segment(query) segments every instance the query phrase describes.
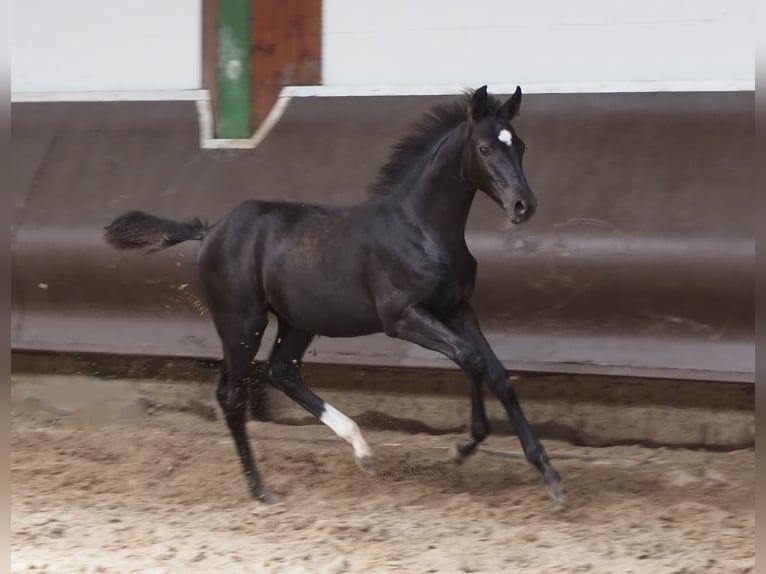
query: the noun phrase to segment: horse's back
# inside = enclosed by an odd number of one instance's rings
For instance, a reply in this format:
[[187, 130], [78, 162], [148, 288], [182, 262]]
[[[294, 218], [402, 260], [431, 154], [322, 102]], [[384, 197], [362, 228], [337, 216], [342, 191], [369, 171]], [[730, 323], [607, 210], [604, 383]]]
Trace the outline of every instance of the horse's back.
[[381, 296], [394, 305], [425, 304], [437, 314], [445, 313], [471, 294], [475, 264], [467, 250], [458, 257], [430, 241], [427, 234], [390, 204], [386, 208], [375, 202], [345, 208], [286, 202], [249, 201], [237, 207], [213, 227], [203, 243], [199, 258], [201, 277], [209, 297], [217, 298], [227, 307], [249, 305], [255, 300], [274, 311], [296, 327], [324, 336], [356, 336], [382, 331], [378, 303]]
[[303, 330], [329, 336], [357, 335], [378, 331], [380, 327], [374, 305], [365, 286], [364, 236], [368, 226], [363, 222], [365, 212], [356, 208], [341, 208], [294, 202], [275, 202], [255, 200], [241, 203], [211, 228], [198, 254], [199, 275], [206, 297], [213, 307], [239, 310], [254, 304], [264, 305]]

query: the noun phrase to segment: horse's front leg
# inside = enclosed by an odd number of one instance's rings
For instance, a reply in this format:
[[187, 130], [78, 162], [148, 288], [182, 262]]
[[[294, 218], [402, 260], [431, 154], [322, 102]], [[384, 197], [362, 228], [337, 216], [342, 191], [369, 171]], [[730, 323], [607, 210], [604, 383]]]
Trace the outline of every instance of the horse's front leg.
[[[564, 502], [566, 497], [561, 478], [549, 462], [547, 453], [532, 430], [521, 409], [512, 386], [501, 363], [494, 354], [481, 333], [472, 310], [468, 307], [460, 311], [465, 314], [461, 319], [457, 313], [450, 322], [459, 329], [453, 330], [420, 307], [412, 306], [395, 315], [383, 313], [385, 331], [388, 335], [406, 340], [443, 354], [453, 360], [466, 374], [476, 389], [484, 381], [498, 397], [512, 420], [527, 458], [542, 474], [548, 494], [557, 501]], [[472, 400], [475, 409], [486, 422], [482, 398]], [[478, 396], [474, 391], [472, 397]]]
[[[475, 453], [479, 445], [489, 436], [491, 429], [486, 412], [483, 389], [483, 379], [467, 377], [470, 387], [471, 411], [469, 429], [469, 436], [456, 442], [451, 452], [454, 462], [459, 465], [467, 458]], [[476, 334], [481, 335], [472, 309], [466, 304], [446, 320], [445, 324], [457, 334], [467, 341], [473, 343], [477, 351], [481, 354], [482, 346]]]
[[[485, 366], [484, 381], [498, 398], [509, 416], [517, 433], [527, 460], [536, 467], [543, 476], [547, 492], [551, 498], [560, 502], [566, 501], [567, 496], [560, 476], [551, 464], [546, 451], [528, 422], [519, 402], [513, 384], [508, 378], [506, 370], [483, 335], [474, 311], [470, 305], [466, 303], [452, 315], [448, 323], [455, 333], [474, 346], [481, 355]], [[488, 428], [481, 389], [476, 390], [474, 381], [472, 395], [472, 419], [470, 440], [457, 445], [458, 453], [468, 455], [472, 453], [488, 433]], [[474, 424], [480, 432], [474, 434]], [[478, 415], [479, 419], [478, 424], [474, 422]], [[486, 425], [486, 435], [482, 432]]]

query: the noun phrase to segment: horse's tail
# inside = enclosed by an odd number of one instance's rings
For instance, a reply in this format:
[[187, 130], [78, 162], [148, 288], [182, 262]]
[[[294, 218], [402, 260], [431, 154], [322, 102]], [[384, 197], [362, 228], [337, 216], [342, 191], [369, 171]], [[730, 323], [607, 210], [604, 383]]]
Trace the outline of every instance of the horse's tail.
[[118, 217], [105, 227], [104, 234], [105, 241], [116, 249], [125, 250], [142, 250], [148, 253], [158, 251], [185, 241], [204, 239], [208, 229], [208, 225], [197, 218], [182, 222], [160, 218], [140, 211], [131, 211]]

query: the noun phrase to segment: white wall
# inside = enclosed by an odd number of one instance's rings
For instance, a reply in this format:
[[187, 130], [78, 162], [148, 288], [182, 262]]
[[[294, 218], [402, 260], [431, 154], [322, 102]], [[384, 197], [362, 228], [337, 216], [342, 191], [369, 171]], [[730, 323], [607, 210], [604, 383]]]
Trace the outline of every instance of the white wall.
[[[754, 78], [755, 0], [650, 0], [628, 2], [611, 0], [558, 0], [518, 2], [510, 0], [323, 0], [323, 83], [327, 86], [405, 86], [503, 84], [574, 84], [640, 82], [752, 82]], [[13, 0], [11, 81], [13, 92], [54, 91], [197, 89], [201, 84], [201, 0]]]
[[57, 91], [198, 89], [201, 83], [201, 0], [13, 0], [11, 82], [13, 92]]
[[755, 0], [565, 0], [517, 2], [510, 0], [323, 0], [323, 84], [330, 86], [430, 85], [437, 84], [466, 85], [532, 83], [703, 82], [754, 82]]

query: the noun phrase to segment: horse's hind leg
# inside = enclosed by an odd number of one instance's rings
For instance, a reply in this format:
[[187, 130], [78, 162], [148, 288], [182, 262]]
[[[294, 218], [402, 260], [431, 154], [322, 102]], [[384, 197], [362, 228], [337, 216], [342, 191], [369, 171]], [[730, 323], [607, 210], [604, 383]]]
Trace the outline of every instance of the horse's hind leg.
[[257, 307], [248, 310], [249, 317], [236, 313], [218, 314], [215, 321], [224, 349], [224, 361], [216, 394], [238, 454], [251, 495], [258, 500], [269, 502], [272, 498], [257, 469], [246, 431], [247, 412], [249, 388], [254, 382], [255, 372], [254, 359], [259, 347], [267, 322], [266, 310]]
[[274, 387], [280, 390], [310, 413], [319, 419], [353, 447], [357, 463], [362, 470], [368, 473], [372, 472], [373, 453], [362, 435], [360, 430], [354, 421], [325, 401], [306, 386], [300, 371], [302, 358], [314, 335], [293, 328], [280, 318], [277, 339], [269, 359], [268, 370], [269, 380]]

